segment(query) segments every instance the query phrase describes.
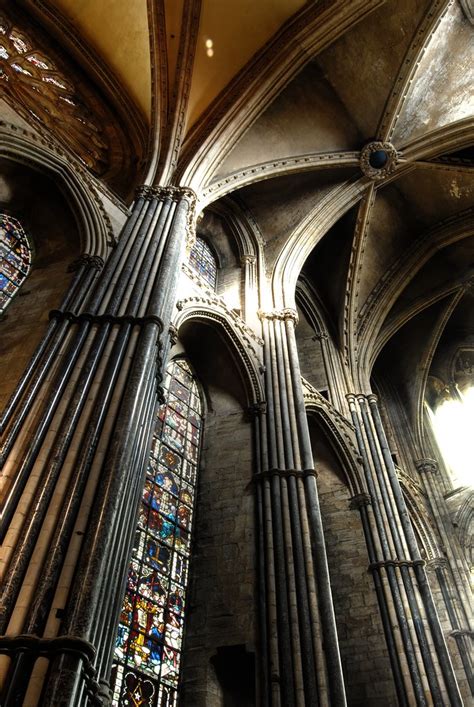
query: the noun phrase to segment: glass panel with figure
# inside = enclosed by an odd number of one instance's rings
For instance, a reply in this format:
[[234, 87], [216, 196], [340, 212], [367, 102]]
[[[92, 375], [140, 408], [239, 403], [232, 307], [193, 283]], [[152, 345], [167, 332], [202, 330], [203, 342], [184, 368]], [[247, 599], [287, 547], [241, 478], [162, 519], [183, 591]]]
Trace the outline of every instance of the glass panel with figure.
[[168, 365], [165, 386], [165, 402], [158, 411], [152, 447], [129, 571], [126, 592], [120, 617], [112, 676], [114, 707], [134, 706], [165, 707], [176, 707], [185, 611], [192, 521], [199, 448], [202, 425], [202, 410], [200, 393], [191, 369], [183, 358]]

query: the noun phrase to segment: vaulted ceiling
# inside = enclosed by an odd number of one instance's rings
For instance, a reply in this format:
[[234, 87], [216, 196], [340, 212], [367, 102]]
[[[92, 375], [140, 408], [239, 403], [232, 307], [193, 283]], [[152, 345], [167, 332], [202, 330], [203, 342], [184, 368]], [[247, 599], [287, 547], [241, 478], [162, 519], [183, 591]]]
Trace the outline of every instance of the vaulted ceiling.
[[[443, 367], [440, 357], [452, 356], [473, 332], [472, 312], [474, 168], [473, 27], [467, 3], [454, 0], [328, 0], [304, 3], [299, 0], [201, 0], [21, 0], [20, 6], [47, 31], [110, 106], [120, 93], [117, 115], [128, 112], [147, 137], [147, 152], [136, 164], [136, 180], [179, 183], [196, 189], [202, 208], [220, 199], [232, 200], [265, 243], [265, 272], [275, 294], [274, 306], [291, 305], [298, 276], [302, 270], [320, 296], [333, 332], [358, 385], [363, 385], [375, 363], [393, 372], [393, 382], [402, 389], [415, 418], [418, 414], [430, 366]], [[363, 147], [379, 141], [388, 163], [372, 169]]]

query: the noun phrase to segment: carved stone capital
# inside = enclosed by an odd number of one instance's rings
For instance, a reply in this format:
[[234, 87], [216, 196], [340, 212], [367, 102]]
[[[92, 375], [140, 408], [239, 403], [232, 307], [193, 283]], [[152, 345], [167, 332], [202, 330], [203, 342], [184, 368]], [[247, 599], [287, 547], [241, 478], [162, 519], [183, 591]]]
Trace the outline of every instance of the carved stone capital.
[[294, 324], [297, 324], [299, 319], [298, 314], [296, 310], [291, 308], [285, 308], [280, 310], [274, 309], [267, 312], [260, 310], [258, 311], [258, 315], [261, 320], [266, 319], [270, 320], [293, 321]]
[[178, 339], [178, 330], [172, 323], [169, 327], [169, 334], [170, 342], [171, 346], [173, 346], [177, 343]]
[[328, 340], [329, 336], [327, 332], [325, 331], [318, 331], [317, 333], [316, 331], [312, 338], [313, 341], [324, 341]]
[[415, 467], [419, 473], [438, 473], [439, 469], [439, 466], [437, 461], [433, 459], [429, 458], [422, 458], [414, 461]]
[[86, 254], [84, 254], [70, 264], [68, 268], [68, 272], [76, 272], [80, 267], [85, 266], [93, 267], [99, 271], [103, 268], [104, 264], [104, 260], [99, 256], [93, 256]]
[[448, 565], [448, 561], [445, 557], [439, 556], [431, 559], [426, 563], [427, 570], [435, 571], [437, 569], [446, 569]]
[[243, 266], [247, 264], [251, 265], [255, 263], [256, 261], [256, 256], [251, 254], [245, 254], [241, 256], [240, 261], [241, 265]]
[[249, 406], [246, 411], [249, 418], [254, 419], [252, 418], [259, 417], [267, 412], [267, 403], [264, 399], [260, 401], [256, 402]]
[[371, 498], [370, 494], [366, 493], [360, 493], [351, 498], [349, 502], [349, 508], [352, 510], [360, 510], [360, 508], [365, 507], [371, 505]]
[[186, 245], [189, 250], [195, 242], [196, 234], [196, 212], [197, 198], [196, 194], [192, 189], [187, 187], [165, 186], [153, 186], [141, 185], [136, 191], [136, 198], [144, 198], [148, 200], [155, 199], [162, 200], [169, 199], [175, 203], [179, 203], [182, 199], [188, 203], [188, 209], [186, 227]]

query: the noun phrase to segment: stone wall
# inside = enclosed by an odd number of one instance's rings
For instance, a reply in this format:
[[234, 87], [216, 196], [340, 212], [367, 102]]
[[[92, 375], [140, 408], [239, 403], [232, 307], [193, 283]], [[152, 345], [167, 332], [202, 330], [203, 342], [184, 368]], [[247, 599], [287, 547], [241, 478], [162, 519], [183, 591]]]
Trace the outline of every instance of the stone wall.
[[[208, 367], [205, 372], [195, 355], [196, 369], [205, 387], [208, 409], [205, 420], [201, 465], [197, 496], [186, 631], [184, 645], [182, 674], [184, 678], [182, 704], [191, 707], [245, 706], [255, 704], [254, 652], [256, 628], [255, 514], [252, 475], [253, 440], [251, 422], [245, 416], [241, 401], [217, 384]], [[205, 381], [206, 373], [214, 379]]]

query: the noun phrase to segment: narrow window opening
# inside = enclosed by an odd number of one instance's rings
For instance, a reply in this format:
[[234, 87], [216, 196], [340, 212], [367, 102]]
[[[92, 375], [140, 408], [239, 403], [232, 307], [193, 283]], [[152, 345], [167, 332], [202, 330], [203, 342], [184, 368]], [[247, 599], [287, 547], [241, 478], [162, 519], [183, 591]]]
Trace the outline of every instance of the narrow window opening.
[[197, 383], [185, 359], [177, 359], [168, 366], [165, 382], [165, 402], [158, 411], [135, 539], [129, 570], [125, 597], [120, 617], [112, 676], [113, 706], [138, 705], [142, 707], [176, 707], [184, 626], [194, 504], [202, 426], [202, 405]]

